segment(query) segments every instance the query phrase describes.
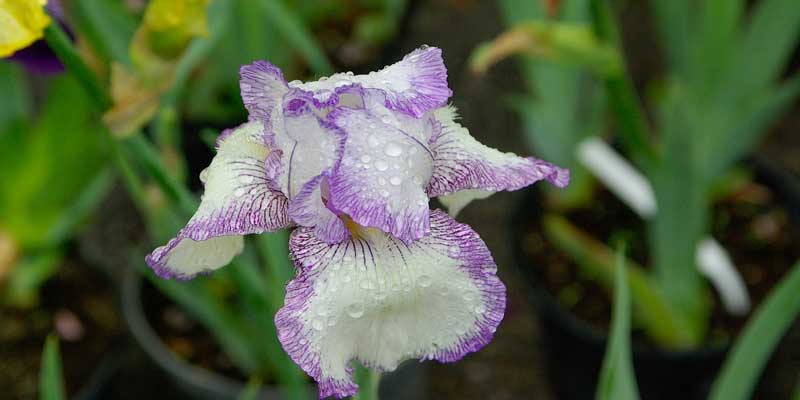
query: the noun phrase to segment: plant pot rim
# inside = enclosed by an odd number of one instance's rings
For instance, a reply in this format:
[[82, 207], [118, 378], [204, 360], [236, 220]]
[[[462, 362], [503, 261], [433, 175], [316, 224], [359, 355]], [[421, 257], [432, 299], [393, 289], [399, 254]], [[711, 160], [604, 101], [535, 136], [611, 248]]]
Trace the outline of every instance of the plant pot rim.
[[[191, 364], [180, 358], [170, 349], [166, 346], [148, 321], [143, 308], [141, 298], [143, 282], [142, 271], [130, 266], [124, 273], [121, 291], [121, 300], [123, 316], [134, 339], [151, 359], [161, 368], [177, 380], [178, 384], [194, 393], [204, 393], [209, 398], [236, 399], [246, 387], [246, 383]], [[280, 399], [285, 398], [277, 386], [264, 386], [259, 393], [259, 398]]]
[[[521, 240], [523, 233], [523, 222], [543, 215], [543, 210], [538, 207], [530, 207], [532, 200], [540, 197], [538, 188], [532, 187], [525, 190], [512, 213], [512, 219], [509, 225], [512, 237], [513, 255], [518, 270], [530, 286], [529, 298], [539, 309], [541, 313], [553, 319], [573, 335], [596, 346], [603, 346], [608, 338], [608, 333], [593, 326], [566, 310], [550, 291], [545, 288], [531, 268], [525, 268], [529, 263], [522, 249]], [[777, 167], [767, 159], [757, 156], [752, 156], [743, 162], [753, 169], [756, 179], [765, 183], [775, 191], [783, 207], [788, 211], [790, 220], [800, 220], [800, 184], [790, 175]], [[676, 359], [712, 357], [727, 352], [731, 344], [727, 342], [723, 344], [703, 344], [697, 348], [677, 349], [670, 349], [633, 343], [632, 348], [637, 357], [646, 358], [663, 358]]]

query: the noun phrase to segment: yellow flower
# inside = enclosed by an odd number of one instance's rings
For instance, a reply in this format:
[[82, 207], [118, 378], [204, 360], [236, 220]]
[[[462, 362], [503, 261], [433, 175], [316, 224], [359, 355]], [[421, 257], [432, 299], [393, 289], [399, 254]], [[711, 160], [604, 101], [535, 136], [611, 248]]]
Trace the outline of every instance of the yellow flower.
[[51, 21], [49, 17], [45, 12], [44, 7], [47, 0], [0, 0], [0, 57], [5, 57], [10, 55], [17, 51], [26, 47], [42, 37], [44, 28], [48, 26]]
[[171, 58], [179, 55], [193, 38], [207, 34], [206, 21], [206, 10], [209, 0], [152, 0], [145, 13], [142, 29], [146, 32], [151, 50], [163, 57]]

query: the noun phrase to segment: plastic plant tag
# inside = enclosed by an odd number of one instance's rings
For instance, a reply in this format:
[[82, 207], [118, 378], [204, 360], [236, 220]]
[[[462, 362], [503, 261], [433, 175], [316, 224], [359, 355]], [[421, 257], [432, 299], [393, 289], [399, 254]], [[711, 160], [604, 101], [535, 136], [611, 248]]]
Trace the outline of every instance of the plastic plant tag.
[[[581, 141], [576, 150], [578, 160], [621, 201], [643, 219], [649, 219], [657, 214], [657, 204], [652, 186], [645, 176], [607, 144], [598, 138], [591, 137]], [[708, 278], [720, 296], [727, 312], [734, 315], [744, 315], [750, 310], [750, 299], [742, 279], [724, 248], [714, 238], [706, 237], [698, 244], [696, 256], [697, 267], [701, 274]]]

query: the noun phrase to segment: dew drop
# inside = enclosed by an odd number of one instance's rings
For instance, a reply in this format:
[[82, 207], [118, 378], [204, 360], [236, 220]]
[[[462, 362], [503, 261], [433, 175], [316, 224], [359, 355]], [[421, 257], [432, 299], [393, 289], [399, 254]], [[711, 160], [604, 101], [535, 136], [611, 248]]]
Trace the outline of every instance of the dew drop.
[[365, 154], [366, 155], [362, 155], [360, 159], [363, 163], [367, 163], [371, 161], [371, 157], [370, 156]]
[[380, 143], [380, 141], [377, 136], [377, 135], [372, 134], [374, 135], [369, 136], [368, 139], [368, 145], [373, 148], [378, 146]]
[[388, 295], [388, 292], [387, 292], [383, 290], [378, 290], [374, 292], [373, 291], [372, 297], [377, 300], [381, 300], [385, 299]]
[[396, 157], [400, 156], [403, 152], [403, 149], [398, 145], [392, 142], [389, 142], [384, 148], [384, 153], [388, 156], [392, 157]]
[[375, 166], [377, 170], [382, 171], [383, 171], [387, 170], [389, 166], [387, 162], [384, 160], [379, 160], [375, 162]]
[[459, 255], [461, 251], [460, 247], [458, 245], [454, 245], [449, 248], [448, 253], [449, 255], [454, 257]]
[[364, 309], [363, 304], [359, 303], [352, 303], [346, 307], [346, 311], [350, 317], [357, 319], [364, 315]]
[[378, 179], [378, 183], [381, 185], [386, 185], [387, 182], [386, 179], [385, 179], [381, 177], [381, 178]]
[[312, 326], [315, 330], [319, 331], [323, 330], [325, 323], [320, 319], [314, 319], [312, 322]]
[[390, 183], [395, 186], [397, 186], [401, 184], [402, 182], [402, 178], [401, 178], [397, 176], [390, 178]]
[[389, 197], [389, 193], [390, 194], [387, 190], [382, 190], [381, 192], [381, 196], [384, 197]]
[[371, 280], [367, 279], [360, 281], [359, 285], [362, 289], [369, 290], [374, 289], [374, 284]]
[[240, 177], [240, 182], [247, 184], [252, 183], [254, 180], [253, 176], [245, 175]]
[[240, 197], [244, 195], [246, 192], [247, 191], [243, 188], [237, 188], [234, 192], [234, 194], [236, 197]]
[[432, 282], [432, 278], [430, 276], [426, 275], [422, 275], [418, 277], [417, 283], [422, 287], [428, 287], [430, 286]]
[[464, 293], [462, 297], [465, 301], [471, 301], [475, 299], [475, 294], [470, 291], [468, 291]]
[[477, 314], [483, 314], [487, 311], [486, 310], [485, 306], [481, 304], [482, 305], [479, 305], [474, 308], [474, 312]]

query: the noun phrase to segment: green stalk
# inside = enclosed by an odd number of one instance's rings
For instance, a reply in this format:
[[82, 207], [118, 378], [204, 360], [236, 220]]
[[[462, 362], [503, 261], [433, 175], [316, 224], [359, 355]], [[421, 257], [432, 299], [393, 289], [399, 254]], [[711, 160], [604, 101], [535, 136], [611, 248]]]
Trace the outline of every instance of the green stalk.
[[646, 118], [640, 100], [630, 79], [618, 28], [618, 24], [611, 10], [607, 0], [593, 0], [591, 4], [594, 29], [596, 34], [602, 39], [608, 42], [615, 49], [620, 59], [620, 74], [608, 75], [604, 81], [609, 98], [609, 104], [616, 117], [621, 141], [627, 152], [644, 170], [649, 170], [657, 159], [657, 154], [651, 142], [651, 136]]
[[68, 36], [61, 28], [58, 23], [52, 22], [44, 31], [44, 37], [49, 46], [65, 66], [82, 85], [101, 110], [106, 110], [113, 104], [107, 92], [102, 88], [95, 75], [91, 70], [83, 61], [72, 44]]
[[358, 364], [355, 370], [355, 379], [359, 387], [358, 393], [351, 398], [354, 400], [379, 400], [379, 395], [380, 373], [371, 370]]

